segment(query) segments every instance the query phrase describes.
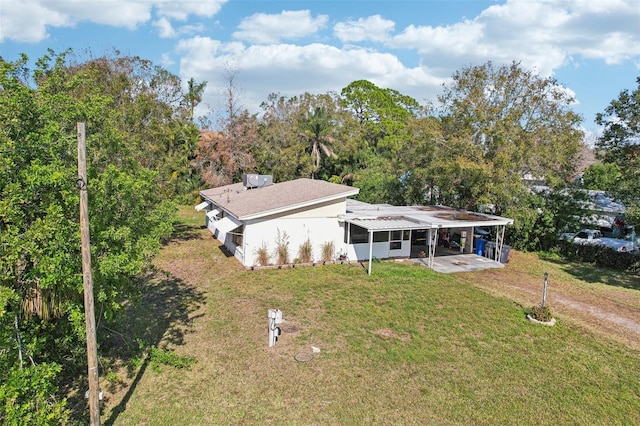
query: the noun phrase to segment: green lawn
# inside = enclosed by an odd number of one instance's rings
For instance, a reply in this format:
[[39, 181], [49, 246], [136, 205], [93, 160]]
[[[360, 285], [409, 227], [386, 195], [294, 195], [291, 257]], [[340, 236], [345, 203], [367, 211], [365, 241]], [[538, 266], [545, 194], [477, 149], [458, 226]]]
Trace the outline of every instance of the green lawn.
[[[147, 280], [142, 304], [130, 314], [128, 334], [196, 361], [188, 370], [144, 360], [129, 376], [119, 372], [127, 387], [114, 389], [102, 410], [103, 423], [122, 425], [316, 424], [550, 424], [640, 424], [640, 361], [638, 352], [595, 336], [562, 320], [554, 328], [528, 323], [522, 306], [509, 300], [496, 298], [456, 276], [438, 274], [424, 267], [390, 262], [376, 263], [371, 277], [358, 265], [338, 265], [247, 271], [221, 251], [206, 229], [200, 229], [201, 217], [184, 208], [184, 222], [174, 240], [168, 243], [155, 265], [163, 272]], [[286, 321], [283, 334], [274, 348], [267, 348], [267, 309], [280, 308]], [[310, 353], [312, 345], [320, 350], [310, 362], [298, 362], [295, 355]]]

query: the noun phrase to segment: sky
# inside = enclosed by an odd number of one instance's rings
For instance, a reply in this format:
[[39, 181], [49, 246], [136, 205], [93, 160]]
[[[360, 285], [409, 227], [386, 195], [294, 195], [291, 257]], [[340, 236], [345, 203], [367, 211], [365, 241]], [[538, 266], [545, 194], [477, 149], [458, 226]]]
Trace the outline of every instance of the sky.
[[456, 71], [491, 61], [496, 65], [519, 62], [521, 67], [555, 79], [576, 97], [572, 108], [583, 117], [583, 127], [590, 135], [599, 132], [594, 120], [624, 89], [635, 90], [640, 72], [640, 0], [318, 0], [314, 1], [276, 0], [0, 0], [0, 56], [7, 61], [16, 61], [22, 52], [35, 61], [52, 49], [59, 54], [70, 47], [78, 57], [101, 56], [117, 50], [124, 54], [147, 59], [181, 77], [184, 84], [192, 77], [196, 82], [207, 81], [204, 98], [196, 113], [213, 117], [224, 109], [225, 91], [232, 74], [240, 104], [252, 112], [261, 113], [260, 105], [272, 92], [287, 97], [308, 93], [339, 92], [352, 81], [366, 79], [380, 87], [394, 89], [426, 105], [437, 105], [437, 99]]

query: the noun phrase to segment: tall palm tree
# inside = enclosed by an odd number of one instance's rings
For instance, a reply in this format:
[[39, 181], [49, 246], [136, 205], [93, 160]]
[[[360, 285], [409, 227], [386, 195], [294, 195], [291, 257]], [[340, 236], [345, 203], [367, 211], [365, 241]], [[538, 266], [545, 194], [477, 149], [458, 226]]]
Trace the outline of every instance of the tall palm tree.
[[195, 82], [194, 78], [188, 79], [188, 91], [185, 97], [189, 104], [190, 112], [190, 121], [193, 121], [194, 115], [194, 110], [197, 105], [202, 101], [202, 96], [205, 88], [207, 84], [207, 80], [200, 83]]
[[336, 157], [335, 153], [328, 144], [330, 140], [327, 135], [331, 129], [331, 118], [325, 107], [318, 106], [314, 108], [313, 112], [306, 112], [301, 123], [302, 136], [309, 141], [311, 145], [311, 156], [313, 161], [314, 167], [312, 174], [313, 179], [320, 166], [322, 158], [321, 152], [328, 157]]

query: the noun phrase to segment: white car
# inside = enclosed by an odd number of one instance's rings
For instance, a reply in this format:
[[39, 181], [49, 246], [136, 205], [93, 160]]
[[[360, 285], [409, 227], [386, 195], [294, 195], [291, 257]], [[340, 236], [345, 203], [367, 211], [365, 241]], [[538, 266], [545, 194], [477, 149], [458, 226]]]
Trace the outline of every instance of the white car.
[[586, 245], [600, 245], [608, 247], [620, 252], [628, 252], [635, 251], [635, 247], [633, 241], [608, 237], [604, 237], [600, 230], [584, 229], [566, 240], [570, 241], [575, 244]]

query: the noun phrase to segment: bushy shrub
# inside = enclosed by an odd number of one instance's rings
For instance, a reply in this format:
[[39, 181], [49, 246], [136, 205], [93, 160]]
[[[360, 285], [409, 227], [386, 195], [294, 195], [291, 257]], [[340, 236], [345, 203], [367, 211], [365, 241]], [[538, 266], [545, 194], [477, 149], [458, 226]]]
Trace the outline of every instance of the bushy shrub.
[[323, 243], [322, 248], [322, 261], [324, 262], [328, 262], [332, 261], [334, 257], [335, 251], [334, 242], [331, 241]]
[[285, 230], [281, 232], [278, 228], [277, 232], [276, 249], [276, 257], [278, 265], [283, 265], [289, 263], [289, 237]]
[[300, 245], [299, 252], [299, 258], [300, 262], [305, 263], [310, 263], [312, 259], [312, 246], [309, 237], [305, 242]]
[[267, 245], [264, 241], [260, 247], [256, 249], [255, 253], [256, 257], [256, 263], [260, 266], [266, 266], [270, 263], [270, 258], [268, 249]]
[[530, 316], [535, 320], [543, 322], [547, 322], [551, 321], [553, 317], [548, 305], [542, 306], [541, 304], [533, 307]]
[[53, 363], [41, 363], [41, 364], [20, 369], [16, 368], [10, 371], [5, 382], [0, 384], [0, 424], [7, 425], [55, 425], [68, 423], [70, 411], [66, 406], [66, 399], [57, 400], [55, 395], [58, 388], [57, 381], [61, 369], [60, 365]]
[[640, 270], [640, 255], [630, 252], [619, 252], [608, 247], [597, 245], [580, 245], [565, 241], [559, 241], [557, 247], [559, 253], [564, 257], [569, 260], [587, 263], [602, 267], [633, 272]]

